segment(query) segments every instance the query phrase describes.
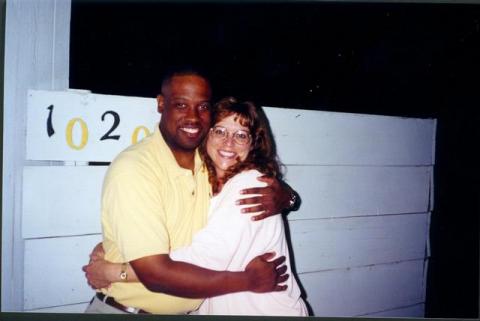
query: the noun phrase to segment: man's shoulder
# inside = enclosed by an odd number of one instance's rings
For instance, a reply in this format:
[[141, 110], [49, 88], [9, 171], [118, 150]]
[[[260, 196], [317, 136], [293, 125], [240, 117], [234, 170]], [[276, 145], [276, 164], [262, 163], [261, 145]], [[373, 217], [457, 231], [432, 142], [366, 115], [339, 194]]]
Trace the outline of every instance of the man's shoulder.
[[158, 157], [154, 154], [157, 152], [147, 137], [146, 139], [134, 145], [130, 146], [118, 154], [111, 163], [107, 172], [108, 176], [127, 175], [131, 174], [137, 176], [143, 174], [148, 174], [155, 171], [161, 171], [164, 164], [158, 161]]

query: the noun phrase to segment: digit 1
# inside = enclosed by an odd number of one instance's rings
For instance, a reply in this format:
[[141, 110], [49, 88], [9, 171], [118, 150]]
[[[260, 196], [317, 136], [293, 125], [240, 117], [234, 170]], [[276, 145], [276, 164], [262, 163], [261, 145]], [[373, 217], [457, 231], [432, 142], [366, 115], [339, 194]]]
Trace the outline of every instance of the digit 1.
[[52, 121], [52, 114], [54, 106], [52, 105], [50, 105], [47, 109], [49, 110], [49, 114], [47, 120], [47, 133], [50, 138], [55, 132], [53, 128]]

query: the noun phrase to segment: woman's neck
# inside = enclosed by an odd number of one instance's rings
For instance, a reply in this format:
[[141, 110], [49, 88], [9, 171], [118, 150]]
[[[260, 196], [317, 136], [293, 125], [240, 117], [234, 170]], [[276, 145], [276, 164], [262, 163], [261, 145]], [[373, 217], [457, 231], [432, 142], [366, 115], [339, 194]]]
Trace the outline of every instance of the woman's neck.
[[222, 180], [223, 175], [222, 177], [218, 177], [218, 175], [216, 179], [216, 184], [217, 188], [215, 192], [214, 191], [214, 195], [216, 195], [220, 193], [222, 189], [224, 184]]

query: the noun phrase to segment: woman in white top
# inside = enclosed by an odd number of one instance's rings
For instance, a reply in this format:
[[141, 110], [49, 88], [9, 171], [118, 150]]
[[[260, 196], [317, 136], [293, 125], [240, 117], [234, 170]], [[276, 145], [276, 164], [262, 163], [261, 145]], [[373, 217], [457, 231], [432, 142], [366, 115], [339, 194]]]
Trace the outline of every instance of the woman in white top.
[[[183, 261], [214, 270], [244, 271], [247, 264], [255, 257], [267, 252], [273, 252], [286, 257], [286, 264], [290, 270], [290, 262], [282, 215], [275, 215], [259, 221], [252, 221], [249, 216], [241, 214], [241, 208], [234, 203], [239, 199], [241, 189], [260, 186], [264, 183], [257, 180], [257, 176], [266, 175], [281, 177], [280, 168], [266, 118], [262, 110], [249, 102], [238, 103], [234, 98], [225, 98], [217, 104], [213, 116], [213, 125], [206, 140], [200, 147], [200, 152], [208, 170], [213, 196], [211, 200], [207, 225], [195, 235], [190, 246], [177, 249], [170, 253], [172, 260]], [[286, 282], [287, 290], [265, 293], [241, 292], [228, 294], [207, 298], [195, 313], [202, 314], [229, 315], [262, 315], [307, 316], [308, 313], [296, 280], [290, 271], [291, 276]], [[103, 268], [118, 271], [118, 264], [103, 264]], [[129, 281], [138, 280], [135, 275], [133, 269], [129, 268]], [[107, 282], [118, 282], [117, 278]], [[117, 275], [114, 273], [105, 273], [105, 275]]]

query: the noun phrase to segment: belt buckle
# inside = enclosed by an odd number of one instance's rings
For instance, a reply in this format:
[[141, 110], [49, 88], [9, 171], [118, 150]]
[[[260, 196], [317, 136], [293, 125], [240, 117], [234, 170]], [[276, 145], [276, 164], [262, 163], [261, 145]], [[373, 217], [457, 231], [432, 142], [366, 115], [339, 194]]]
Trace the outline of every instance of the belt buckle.
[[139, 314], [140, 309], [139, 308], [127, 307], [125, 305], [125, 311], [133, 314]]
[[[129, 313], [134, 314], [139, 314], [140, 310], [141, 310], [140, 308], [136, 308], [124, 306], [123, 305], [121, 310], [122, 310]], [[110, 298], [112, 298], [107, 295], [103, 294], [102, 294], [103, 296], [102, 301], [106, 304], [108, 304], [107, 300]], [[114, 300], [113, 296], [112, 299]]]
[[107, 299], [110, 297], [107, 295], [103, 294], [103, 299], [102, 297], [101, 301], [107, 304]]

